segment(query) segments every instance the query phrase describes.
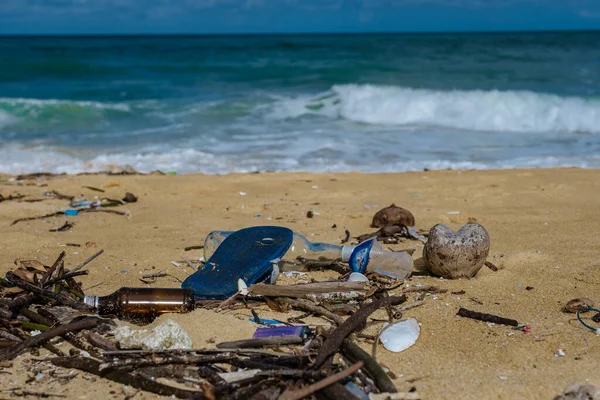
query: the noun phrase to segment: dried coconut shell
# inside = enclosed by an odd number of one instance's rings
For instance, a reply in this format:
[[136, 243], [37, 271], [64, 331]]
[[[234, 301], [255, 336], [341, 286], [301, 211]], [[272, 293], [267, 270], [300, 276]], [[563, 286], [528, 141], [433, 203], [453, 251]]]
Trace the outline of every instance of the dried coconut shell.
[[372, 220], [371, 227], [380, 228], [391, 225], [403, 225], [407, 227], [415, 227], [415, 218], [411, 212], [401, 207], [399, 207], [394, 204], [380, 210], [374, 215]]

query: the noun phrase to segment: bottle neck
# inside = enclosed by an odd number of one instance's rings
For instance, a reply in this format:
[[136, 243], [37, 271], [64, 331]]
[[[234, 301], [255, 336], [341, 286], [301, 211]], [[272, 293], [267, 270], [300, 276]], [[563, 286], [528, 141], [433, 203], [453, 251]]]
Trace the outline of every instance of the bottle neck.
[[353, 245], [344, 245], [343, 247], [342, 245], [341, 256], [342, 262], [348, 262], [352, 253], [357, 246]]
[[85, 295], [83, 301], [86, 304], [91, 306], [95, 308], [98, 308], [99, 302], [99, 296], [93, 296]]

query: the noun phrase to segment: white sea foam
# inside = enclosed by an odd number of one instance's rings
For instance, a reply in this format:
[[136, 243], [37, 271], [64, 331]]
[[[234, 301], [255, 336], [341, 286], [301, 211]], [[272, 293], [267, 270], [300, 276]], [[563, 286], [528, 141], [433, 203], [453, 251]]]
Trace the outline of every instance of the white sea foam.
[[271, 116], [277, 119], [296, 118], [305, 115], [316, 115], [331, 118], [340, 118], [355, 122], [376, 125], [441, 127], [465, 130], [505, 132], [575, 132], [600, 133], [600, 100], [561, 96], [523, 91], [440, 91], [416, 89], [393, 86], [382, 86], [349, 84], [334, 86], [329, 92], [317, 97], [301, 97], [282, 99], [275, 103]]
[[0, 111], [0, 128], [16, 123], [19, 119], [5, 111], [1, 110]]
[[47, 99], [23, 98], [0, 98], [0, 108], [6, 108], [6, 107], [22, 109], [31, 109], [33, 108], [38, 109], [46, 107], [67, 106], [79, 108], [88, 108], [114, 110], [123, 111], [125, 112], [130, 111], [130, 105], [123, 103], [109, 103], [90, 101], [79, 101], [69, 100]]
[[450, 169], [457, 170], [472, 170], [517, 168], [524, 167], [600, 167], [600, 156], [591, 156], [584, 158], [573, 156], [562, 156], [523, 157], [498, 161], [483, 162], [467, 161], [454, 161], [430, 159], [399, 160], [384, 163], [372, 162], [357, 165], [344, 159], [313, 159], [309, 162], [303, 162], [295, 156], [272, 159], [266, 164], [264, 157], [241, 157], [237, 155], [216, 155], [193, 149], [167, 149], [163, 152], [146, 151], [129, 153], [100, 154], [90, 158], [83, 159], [71, 154], [56, 150], [40, 148], [21, 148], [14, 146], [6, 146], [0, 149], [0, 171], [14, 174], [44, 171], [59, 173], [72, 173], [117, 170], [128, 165], [141, 172], [149, 172], [157, 170], [167, 171], [174, 170], [178, 173], [202, 172], [209, 174], [222, 174], [236, 172], [243, 173], [269, 170], [274, 171], [339, 172], [359, 171], [368, 172], [394, 172]]

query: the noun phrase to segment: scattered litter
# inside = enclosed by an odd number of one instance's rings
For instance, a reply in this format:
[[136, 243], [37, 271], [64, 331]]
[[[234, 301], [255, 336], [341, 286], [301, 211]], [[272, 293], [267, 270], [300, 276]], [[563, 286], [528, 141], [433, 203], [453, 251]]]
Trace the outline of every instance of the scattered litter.
[[557, 357], [563, 357], [565, 356], [565, 352], [561, 349], [559, 349], [555, 352], [554, 356]]
[[244, 196], [248, 193], [240, 191], [239, 194], [240, 196]]

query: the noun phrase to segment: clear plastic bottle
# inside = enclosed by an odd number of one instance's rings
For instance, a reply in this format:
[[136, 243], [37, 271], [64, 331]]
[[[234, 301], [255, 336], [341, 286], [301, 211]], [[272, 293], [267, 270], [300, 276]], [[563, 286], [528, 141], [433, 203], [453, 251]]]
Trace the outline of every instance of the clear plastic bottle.
[[[317, 259], [321, 257], [328, 259], [340, 259], [344, 262], [348, 262], [353, 251], [356, 246], [349, 245], [343, 246], [326, 243], [316, 242], [310, 242], [305, 236], [298, 232], [294, 232], [292, 244], [282, 259], [291, 262], [295, 262], [297, 257], [300, 256], [310, 259]], [[220, 231], [216, 230], [209, 233], [205, 239], [204, 246], [204, 259], [208, 260], [216, 250], [219, 245], [234, 231]]]
[[[374, 239], [364, 242], [359, 245], [337, 245], [319, 242], [310, 242], [302, 233], [294, 232], [292, 244], [281, 260], [296, 264], [298, 255], [310, 259], [318, 259], [322, 257], [329, 259], [339, 259], [343, 262], [348, 262], [354, 272], [372, 271], [403, 279], [409, 276], [413, 267], [413, 259], [408, 253], [387, 251]], [[222, 231], [216, 230], [209, 233], [205, 239], [204, 246], [204, 259], [208, 260], [220, 244], [234, 231]]]

